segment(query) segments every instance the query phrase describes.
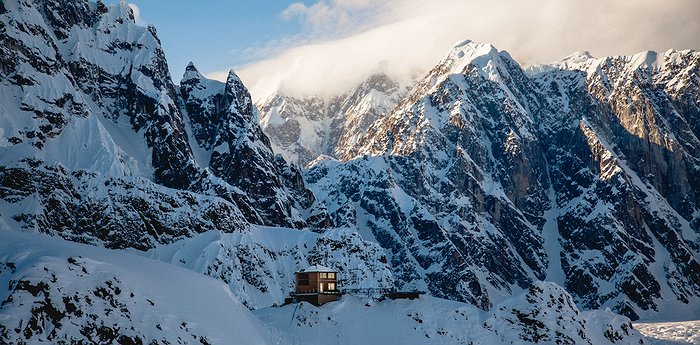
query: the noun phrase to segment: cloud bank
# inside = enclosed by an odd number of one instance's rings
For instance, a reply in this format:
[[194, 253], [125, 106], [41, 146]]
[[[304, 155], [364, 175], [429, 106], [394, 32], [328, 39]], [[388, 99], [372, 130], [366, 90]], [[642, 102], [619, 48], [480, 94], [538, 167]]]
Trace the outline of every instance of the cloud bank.
[[[381, 71], [399, 79], [405, 79], [412, 74], [426, 71], [436, 64], [455, 42], [467, 39], [494, 44], [498, 49], [507, 50], [518, 61], [525, 64], [553, 62], [576, 51], [588, 50], [595, 56], [630, 54], [645, 50], [700, 49], [700, 1], [692, 0], [484, 0], [391, 0], [381, 1], [359, 0], [322, 0], [308, 6], [301, 3], [291, 4], [281, 15], [282, 20], [299, 20], [304, 26], [304, 41], [269, 58], [237, 68], [240, 75], [249, 86], [254, 97], [261, 98], [278, 89], [294, 95], [328, 95], [344, 91], [359, 83], [372, 73]], [[215, 78], [225, 78], [225, 71], [208, 74]]]

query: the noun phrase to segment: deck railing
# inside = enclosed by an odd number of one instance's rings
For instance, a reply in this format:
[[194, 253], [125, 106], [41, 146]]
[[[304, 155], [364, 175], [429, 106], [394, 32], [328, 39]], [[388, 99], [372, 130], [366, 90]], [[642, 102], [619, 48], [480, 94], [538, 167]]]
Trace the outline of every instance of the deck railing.
[[360, 288], [342, 289], [342, 294], [365, 295], [371, 296], [376, 295], [382, 295], [391, 293], [396, 292], [396, 289], [392, 287], [374, 287], [370, 288]]
[[316, 294], [333, 295], [341, 295], [343, 291], [337, 290], [328, 290], [320, 291], [317, 289], [309, 289], [305, 290], [292, 291], [289, 296], [304, 295], [312, 295]]
[[387, 297], [392, 299], [399, 298], [413, 298], [426, 293], [426, 292], [417, 290], [409, 291], [397, 291], [397, 289], [393, 287], [375, 287], [371, 288], [355, 288], [335, 290], [328, 290], [320, 291], [317, 289], [311, 289], [299, 290], [290, 292], [290, 297], [314, 295], [341, 295], [348, 294], [360, 296], [364, 296], [378, 298], [385, 298]]

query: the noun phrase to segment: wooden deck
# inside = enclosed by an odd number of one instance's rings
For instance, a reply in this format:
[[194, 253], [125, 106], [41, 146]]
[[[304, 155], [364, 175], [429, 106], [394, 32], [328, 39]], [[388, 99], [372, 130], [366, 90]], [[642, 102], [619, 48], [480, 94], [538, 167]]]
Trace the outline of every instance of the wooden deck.
[[409, 299], [411, 300], [421, 298], [419, 297], [427, 292], [423, 291], [398, 291], [394, 288], [387, 288], [382, 287], [378, 288], [365, 288], [345, 289], [319, 292], [318, 290], [310, 290], [294, 291], [290, 293], [290, 297], [285, 299], [285, 304], [293, 303], [301, 301], [306, 301], [316, 305], [318, 305], [337, 300], [340, 296], [347, 294], [358, 296], [363, 296], [381, 299], [389, 298], [393, 300], [400, 299]]

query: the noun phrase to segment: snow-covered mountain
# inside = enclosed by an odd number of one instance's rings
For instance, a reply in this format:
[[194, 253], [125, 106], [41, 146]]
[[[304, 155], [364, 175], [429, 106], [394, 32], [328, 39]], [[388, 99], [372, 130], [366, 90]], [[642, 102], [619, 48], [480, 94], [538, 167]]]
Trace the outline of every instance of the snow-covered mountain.
[[[313, 216], [314, 226], [325, 226], [322, 207], [314, 203], [314, 197], [304, 186], [298, 169], [275, 157], [255, 120], [257, 116], [246, 89], [232, 74], [231, 83], [206, 92], [219, 94], [221, 109], [201, 107], [187, 112], [190, 121], [186, 122], [180, 106], [184, 102], [169, 77], [166, 60], [153, 27], [145, 28], [135, 25], [133, 15], [127, 4], [109, 7], [100, 2], [72, 1], [68, 3], [9, 1], [4, 4], [2, 46], [2, 149], [5, 186], [15, 189], [4, 194], [3, 200], [13, 210], [4, 214], [2, 219], [45, 232], [71, 232], [83, 227], [87, 236], [108, 236], [110, 231], [85, 228], [102, 223], [118, 227], [126, 223], [144, 223], [139, 232], [149, 232], [152, 239], [157, 242], [163, 233], [218, 229], [211, 221], [208, 229], [185, 227], [175, 222], [180, 216], [160, 218], [149, 209], [160, 198], [152, 193], [173, 195], [173, 202], [161, 205], [164, 212], [177, 213], [183, 204], [200, 203], [189, 192], [211, 196], [203, 205], [216, 204], [217, 214], [207, 213], [230, 227], [245, 227], [247, 223], [301, 227]], [[182, 89], [188, 107], [206, 95]], [[220, 133], [205, 144], [200, 133], [186, 133], [192, 123], [198, 131]], [[105, 187], [85, 186], [95, 179], [86, 172], [106, 181]], [[115, 211], [98, 212], [116, 202], [125, 205]], [[255, 165], [270, 172], [244, 175]], [[142, 238], [134, 238], [130, 245], [148, 245]], [[76, 211], [90, 203], [101, 205], [82, 212]], [[130, 193], [129, 183], [136, 185], [140, 193]], [[112, 190], [106, 195], [99, 195], [106, 189]], [[210, 122], [195, 122], [210, 117]]]
[[343, 149], [353, 158], [344, 162], [322, 157], [312, 164], [305, 178], [318, 197], [325, 202], [336, 224], [359, 227], [365, 238], [376, 240], [387, 252], [399, 287], [427, 287], [433, 295], [468, 302], [487, 310], [521, 288], [539, 280], [553, 281], [565, 287], [579, 305], [587, 309], [608, 308], [636, 319], [666, 313], [697, 313], [700, 302], [700, 163], [699, 146], [700, 90], [699, 86], [700, 52], [674, 51], [595, 59], [582, 52], [550, 66], [541, 66], [528, 75], [507, 53], [488, 45], [466, 41], [456, 45], [440, 63], [424, 77], [391, 114], [374, 123], [356, 145]]
[[0, 343], [11, 344], [63, 343], [68, 344], [227, 344], [232, 339], [248, 344], [272, 344], [285, 343], [280, 333], [265, 325], [234, 297], [223, 283], [188, 270], [127, 253], [11, 231], [0, 231], [0, 276], [2, 305], [0, 309]]
[[626, 318], [607, 312], [580, 312], [563, 289], [553, 284], [539, 283], [491, 312], [484, 312], [466, 304], [429, 297], [414, 301], [373, 301], [350, 296], [318, 308], [306, 303], [260, 309], [252, 313], [219, 281], [191, 271], [129, 253], [11, 231], [0, 231], [0, 283], [9, 289], [0, 291], [0, 342], [11, 344], [53, 343], [186, 344], [314, 344], [319, 343], [366, 344], [368, 339], [380, 339], [392, 344], [459, 344], [471, 341], [476, 344], [540, 343], [545, 342], [571, 344], [641, 344], [643, 339]]
[[294, 273], [311, 265], [319, 264], [336, 269], [339, 275], [343, 277], [342, 284], [344, 289], [392, 287], [394, 280], [383, 249], [376, 243], [365, 241], [352, 229], [332, 229], [321, 234], [304, 230], [251, 226], [250, 230], [231, 233], [212, 231], [151, 249], [143, 255], [202, 273], [220, 280], [228, 284], [232, 292], [243, 304], [252, 309], [283, 304], [285, 299], [294, 288]]
[[297, 97], [280, 91], [264, 97], [258, 103], [262, 115], [260, 121], [262, 128], [270, 138], [276, 152], [280, 152], [287, 160], [305, 166], [320, 156], [349, 158], [347, 150], [355, 145], [359, 138], [363, 136], [371, 124], [388, 114], [404, 96], [408, 94], [412, 86], [410, 82], [405, 86], [384, 74], [374, 74], [355, 88], [342, 94], [332, 97]]
[[[304, 100], [279, 95], [270, 99], [260, 115], [242, 81], [232, 71], [224, 84], [204, 78], [191, 63], [178, 87], [173, 84], [155, 27], [139, 27], [127, 3], [112, 6], [88, 1], [5, 0], [0, 7], [0, 287], [0, 342], [228, 343], [232, 338], [247, 343], [292, 344], [310, 331], [299, 318], [299, 327], [282, 325], [292, 307], [276, 308], [291, 289], [293, 271], [315, 263], [336, 268], [345, 287], [389, 287], [426, 289], [432, 297], [413, 303], [383, 301], [377, 305], [351, 297], [315, 311], [303, 304], [301, 316], [335, 330], [338, 337], [354, 332], [353, 326], [333, 323], [360, 317], [367, 324], [385, 325], [388, 319], [402, 320], [385, 335], [393, 340], [416, 335], [479, 343], [541, 342], [639, 343], [640, 337], [625, 317], [599, 312], [579, 312], [574, 301], [586, 310], [608, 307], [632, 317], [645, 316], [694, 303], [698, 300], [698, 254], [697, 167], [693, 169], [697, 128], [697, 53], [680, 51], [670, 62], [633, 63], [624, 57], [596, 60], [582, 55], [528, 76], [508, 55], [489, 46], [466, 42], [458, 46], [418, 84], [407, 88], [382, 75], [373, 76], [355, 90], [332, 101], [320, 100], [318, 114], [309, 115]], [[664, 147], [648, 154], [643, 144], [623, 146], [626, 132]], [[654, 101], [642, 110], [622, 106], [617, 96]], [[294, 162], [316, 161], [309, 172], [275, 154], [278, 148]], [[406, 313], [423, 314], [437, 306], [426, 325]], [[638, 66], [655, 66], [640, 78]], [[646, 157], [644, 162], [627, 162], [627, 156]], [[269, 139], [263, 129], [282, 133]]]
[[[64, 239], [111, 248], [132, 248], [144, 251], [187, 240], [210, 231], [243, 236], [259, 228], [251, 224], [299, 228], [321, 231], [333, 225], [323, 206], [305, 186], [299, 169], [273, 153], [257, 122], [257, 113], [249, 94], [233, 72], [226, 85], [199, 77], [193, 66], [188, 67], [182, 87], [176, 88], [169, 77], [167, 63], [154, 28], [135, 25], [132, 11], [126, 3], [113, 6], [85, 1], [4, 1], [0, 17], [1, 33], [0, 118], [0, 226], [3, 231], [14, 230], [60, 236]], [[292, 270], [313, 263], [328, 264], [322, 248], [313, 249], [316, 244], [342, 242], [331, 251], [353, 250], [332, 263], [352, 262], [357, 268], [348, 281], [357, 285], [372, 275], [381, 282], [388, 279], [385, 260], [374, 244], [365, 242], [350, 230], [337, 231], [289, 244], [289, 252], [276, 252], [270, 248], [255, 250], [233, 240], [221, 241], [221, 254], [204, 263], [200, 271], [240, 287], [234, 293], [251, 306], [277, 304], [288, 291], [288, 280], [260, 283], [256, 275], [239, 275], [246, 264], [257, 272], [272, 272], [279, 265], [273, 258], [287, 255], [292, 263], [284, 267]], [[219, 256], [226, 264], [222, 269], [237, 271], [238, 276], [211, 268]], [[360, 269], [359, 260], [369, 269]]]

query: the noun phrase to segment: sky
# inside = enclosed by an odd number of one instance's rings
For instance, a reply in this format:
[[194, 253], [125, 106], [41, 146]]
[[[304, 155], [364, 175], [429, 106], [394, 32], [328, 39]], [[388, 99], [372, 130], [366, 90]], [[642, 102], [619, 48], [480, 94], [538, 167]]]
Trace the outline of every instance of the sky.
[[151, 23], [157, 27], [175, 82], [179, 81], [187, 63], [192, 60], [200, 71], [208, 77], [223, 80], [233, 67], [249, 88], [254, 98], [263, 98], [276, 90], [301, 96], [316, 95], [326, 96], [345, 91], [358, 84], [372, 73], [383, 72], [399, 80], [423, 73], [439, 62], [454, 43], [467, 39], [492, 44], [500, 50], [507, 50], [521, 65], [553, 62], [577, 51], [590, 51], [594, 56], [627, 55], [647, 50], [700, 49], [700, 0], [373, 0], [310, 0], [301, 2], [292, 0], [239, 0], [233, 1], [131, 0], [142, 24]]
[[[176, 83], [180, 81], [187, 65], [191, 61], [204, 73], [225, 70], [243, 65], [270, 55], [262, 55], [266, 46], [282, 38], [286, 39], [303, 31], [301, 22], [281, 19], [280, 15], [287, 7], [296, 1], [290, 0], [234, 0], [230, 1], [204, 0], [197, 1], [179, 0], [131, 0], [129, 3], [137, 16], [137, 22], [141, 25], [153, 24], [156, 28], [168, 61], [173, 79]], [[117, 4], [121, 0], [104, 0], [108, 4]]]

